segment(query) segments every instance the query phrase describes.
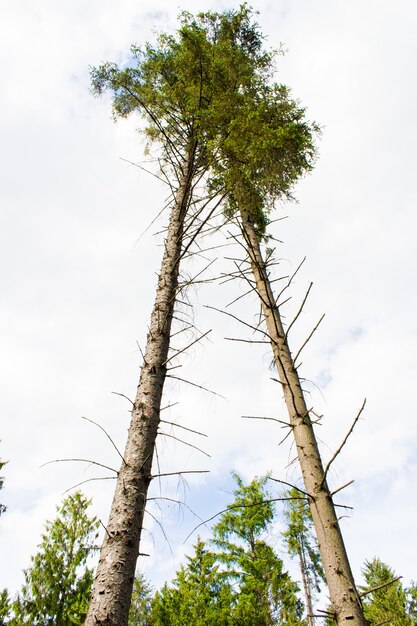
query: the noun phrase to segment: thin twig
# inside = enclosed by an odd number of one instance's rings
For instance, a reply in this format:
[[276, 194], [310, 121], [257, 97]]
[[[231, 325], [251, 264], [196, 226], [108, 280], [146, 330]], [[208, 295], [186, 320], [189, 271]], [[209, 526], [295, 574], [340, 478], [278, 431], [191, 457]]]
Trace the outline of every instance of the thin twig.
[[383, 588], [396, 582], [402, 578], [402, 576], [399, 576], [387, 582], [381, 584], [365, 591], [359, 594], [359, 597], [363, 597], [367, 595]]
[[304, 348], [310, 340], [316, 331], [323, 320], [325, 316], [325, 314], [323, 314], [305, 341], [300, 348], [295, 357], [293, 360], [294, 364]]
[[332, 491], [331, 495], [332, 497], [337, 493], [346, 488], [355, 482], [353, 481], [355, 480], [350, 480], [350, 481], [346, 483], [340, 487], [333, 491]]
[[[106, 436], [109, 440], [120, 457], [125, 465], [126, 465], [126, 461], [113, 440], [105, 429], [98, 423], [91, 419], [84, 416], [80, 418], [93, 424], [99, 428]], [[118, 394], [116, 395], [120, 395], [122, 394]]]
[[43, 464], [40, 466], [41, 468], [53, 463], [66, 462], [83, 462], [92, 464], [109, 470], [118, 474], [118, 471], [113, 468], [95, 461], [89, 459], [79, 458], [69, 458], [67, 459], [60, 459], [52, 460]]
[[205, 451], [198, 447], [175, 436], [168, 433], [166, 433], [162, 431], [158, 431], [158, 434], [171, 438], [200, 452], [206, 456], [210, 458], [211, 458], [211, 455], [205, 452]]
[[339, 454], [343, 448], [352, 432], [360, 417], [365, 407], [366, 403], [366, 398], [365, 398], [361, 407], [350, 428], [348, 432], [343, 440], [341, 444], [327, 464], [324, 471], [323, 478], [321, 483], [322, 487], [324, 483], [331, 465]]
[[205, 387], [192, 382], [185, 379], [168, 374], [166, 376], [172, 379], [177, 380], [181, 382], [184, 382], [190, 385], [198, 388], [212, 394], [221, 398], [225, 400], [228, 400], [223, 396]]

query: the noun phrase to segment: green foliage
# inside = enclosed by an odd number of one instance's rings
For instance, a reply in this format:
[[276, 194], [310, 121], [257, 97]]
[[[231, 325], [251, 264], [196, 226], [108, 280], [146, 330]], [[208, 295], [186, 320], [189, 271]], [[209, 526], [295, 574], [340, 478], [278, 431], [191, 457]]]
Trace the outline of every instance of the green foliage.
[[301, 624], [302, 606], [297, 597], [298, 587], [283, 568], [283, 562], [265, 540], [274, 517], [273, 505], [265, 488], [267, 477], [255, 478], [247, 487], [239, 476], [234, 474], [237, 486], [234, 492], [235, 499], [213, 529], [213, 544], [219, 549], [218, 558], [225, 565], [227, 577], [237, 583], [239, 590], [236, 603], [235, 614], [238, 623], [247, 624], [254, 626], [267, 626], [278, 623], [287, 626]]
[[287, 526], [287, 530], [283, 534], [289, 555], [293, 557], [298, 557], [300, 563], [300, 567], [305, 571], [301, 573], [306, 577], [306, 582], [309, 586], [309, 590], [320, 592], [320, 586], [321, 582], [325, 582], [325, 578], [320, 556], [317, 540], [314, 533], [314, 526], [307, 500], [300, 496], [300, 492], [293, 488], [286, 494], [289, 499], [284, 515]]
[[67, 497], [57, 509], [58, 514], [55, 520], [47, 523], [38, 552], [32, 559], [32, 566], [24, 572], [25, 582], [13, 606], [14, 618], [11, 623], [18, 625], [45, 626], [51, 624], [62, 626], [79, 625], [83, 623], [87, 610], [93, 575], [92, 570], [86, 567], [87, 560], [94, 549], [97, 536], [98, 521], [87, 516], [86, 512], [90, 502], [80, 491]]
[[3, 589], [0, 593], [0, 626], [8, 623], [8, 619], [10, 615], [11, 608], [11, 604], [7, 589]]
[[146, 121], [145, 132], [150, 142], [157, 141], [163, 145], [167, 162], [174, 162], [183, 149], [189, 149], [191, 141], [195, 148], [199, 144], [199, 165], [207, 165], [214, 155], [210, 151], [210, 142], [217, 146], [218, 127], [226, 127], [242, 97], [241, 92], [251, 84], [255, 73], [264, 73], [270, 67], [271, 55], [263, 52], [257, 25], [252, 22], [252, 10], [243, 4], [238, 11], [199, 13], [196, 17], [186, 11], [181, 14], [181, 25], [175, 35], [160, 34], [155, 46], [149, 43], [142, 48], [132, 45], [130, 65], [122, 69], [112, 62], [91, 69], [92, 89], [97, 96], [109, 89], [113, 95], [113, 113], [115, 118], [128, 116], [133, 112], [139, 112]]
[[[391, 626], [411, 626], [415, 622], [408, 613], [407, 608], [407, 596], [399, 580], [374, 591], [363, 598], [365, 616], [370, 622], [371, 626], [374, 626], [388, 620]], [[376, 557], [371, 561], [366, 561], [363, 570], [366, 585], [362, 590], [364, 592], [389, 582], [396, 578], [395, 571]]]
[[412, 619], [412, 624], [417, 624], [417, 583], [412, 582], [411, 586], [406, 589], [407, 605], [407, 612], [408, 616]]
[[132, 599], [129, 613], [128, 626], [148, 626], [152, 623], [149, 620], [151, 606], [151, 602], [153, 593], [151, 585], [147, 581], [142, 573], [137, 573], [134, 581]]
[[180, 569], [171, 587], [166, 585], [156, 594], [152, 604], [151, 625], [158, 626], [230, 626], [236, 623], [233, 618], [234, 595], [230, 586], [225, 579], [224, 575], [219, 569], [219, 565], [216, 561], [216, 555], [206, 549], [204, 542], [199, 539], [195, 547], [195, 553], [193, 557], [187, 557], [188, 564]]

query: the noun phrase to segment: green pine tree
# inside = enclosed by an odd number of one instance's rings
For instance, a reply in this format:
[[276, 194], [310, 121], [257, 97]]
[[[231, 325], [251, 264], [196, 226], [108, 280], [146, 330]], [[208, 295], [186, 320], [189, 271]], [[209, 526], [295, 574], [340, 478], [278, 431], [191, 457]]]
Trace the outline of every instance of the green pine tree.
[[302, 606], [297, 597], [298, 587], [284, 570], [283, 563], [266, 540], [274, 515], [273, 505], [265, 489], [266, 477], [254, 479], [247, 487], [238, 475], [233, 474], [238, 486], [234, 492], [235, 499], [222, 516], [213, 531], [213, 543], [219, 550], [218, 557], [225, 567], [229, 578], [235, 581], [239, 589], [235, 613], [238, 624], [247, 624], [253, 626], [271, 626], [276, 623], [285, 626], [302, 625]]
[[83, 624], [87, 610], [92, 580], [92, 570], [86, 566], [87, 560], [94, 549], [97, 536], [98, 521], [94, 518], [89, 518], [86, 512], [90, 502], [81, 492], [76, 492], [66, 498], [57, 510], [58, 514], [55, 520], [47, 522], [38, 553], [32, 559], [32, 566], [24, 572], [25, 582], [13, 605], [14, 619], [10, 622], [15, 625], [46, 626], [77, 626]]
[[[407, 597], [400, 580], [391, 583], [383, 586], [396, 578], [395, 571], [376, 557], [371, 561], [366, 561], [362, 571], [367, 585], [360, 590], [366, 594], [363, 598], [364, 609], [366, 617], [372, 626], [376, 626], [385, 622], [391, 626], [411, 626], [415, 623], [408, 613], [407, 608]], [[382, 585], [381, 589], [376, 589], [368, 594], [366, 592]]]
[[234, 605], [234, 594], [231, 587], [220, 570], [215, 554], [207, 550], [204, 542], [198, 539], [193, 557], [187, 557], [188, 562], [186, 566], [181, 567], [171, 586], [164, 585], [160, 592], [157, 592], [152, 604], [151, 625], [156, 626], [232, 626], [236, 624], [233, 617]]
[[11, 604], [9, 596], [7, 589], [3, 589], [0, 593], [0, 626], [7, 625], [10, 614], [11, 608]]

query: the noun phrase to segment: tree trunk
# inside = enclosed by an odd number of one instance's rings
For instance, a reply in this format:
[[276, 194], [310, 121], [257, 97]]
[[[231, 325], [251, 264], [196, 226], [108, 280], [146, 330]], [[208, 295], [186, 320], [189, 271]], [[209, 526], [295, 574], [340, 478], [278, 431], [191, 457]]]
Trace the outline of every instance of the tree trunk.
[[309, 626], [315, 626], [315, 622], [313, 610], [312, 595], [312, 588], [311, 581], [307, 566], [305, 554], [304, 547], [300, 539], [300, 545], [298, 554], [300, 563], [300, 568], [301, 572], [305, 598], [306, 600], [306, 605], [307, 619]]
[[284, 332], [278, 307], [275, 301], [260, 247], [256, 229], [250, 217], [242, 211], [241, 215], [243, 232], [267, 329], [293, 432], [298, 456], [321, 554], [333, 612], [337, 625], [348, 624], [365, 626], [369, 623], [365, 618], [350, 566], [330, 491], [327, 484], [315, 435], [299, 378]]
[[127, 626], [128, 617], [148, 489], [151, 479], [151, 470], [160, 415], [160, 408], [166, 372], [166, 361], [168, 357], [172, 319], [177, 290], [184, 221], [190, 201], [195, 151], [194, 146], [185, 162], [172, 210], [158, 283], [155, 302], [153, 307], [142, 369], [132, 414], [123, 463], [118, 474], [115, 492], [98, 564], [88, 613], [85, 626]]

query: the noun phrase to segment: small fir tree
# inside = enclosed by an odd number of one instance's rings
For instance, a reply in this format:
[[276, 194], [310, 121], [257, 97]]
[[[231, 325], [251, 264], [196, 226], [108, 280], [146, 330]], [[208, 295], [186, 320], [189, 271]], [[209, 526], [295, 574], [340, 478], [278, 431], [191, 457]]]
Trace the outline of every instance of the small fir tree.
[[[408, 613], [407, 608], [407, 597], [400, 580], [397, 580], [370, 593], [364, 596], [363, 601], [365, 615], [372, 626], [375, 626], [382, 623], [388, 623], [392, 626], [412, 626], [415, 622]], [[369, 590], [394, 580], [396, 577], [395, 571], [376, 557], [371, 561], [366, 561], [362, 571], [367, 585], [361, 590], [365, 593]]]
[[32, 566], [24, 572], [25, 582], [13, 605], [14, 619], [12, 623], [17, 625], [44, 626], [51, 625], [68, 626], [81, 625], [86, 615], [92, 582], [92, 570], [86, 566], [88, 558], [94, 550], [99, 521], [86, 515], [90, 501], [79, 491], [66, 498], [57, 510], [58, 514], [55, 520], [47, 522], [38, 553], [32, 559]]
[[265, 540], [274, 518], [273, 504], [265, 490], [266, 477], [254, 479], [247, 487], [238, 475], [233, 474], [238, 486], [234, 492], [235, 500], [222, 515], [219, 522], [214, 528], [214, 545], [219, 549], [218, 558], [225, 565], [228, 577], [236, 582], [239, 588], [235, 613], [239, 624], [251, 624], [251, 626], [269, 626], [278, 623], [282, 626], [302, 625], [302, 605], [297, 598], [298, 587], [291, 579], [288, 573], [284, 571], [283, 562]]

